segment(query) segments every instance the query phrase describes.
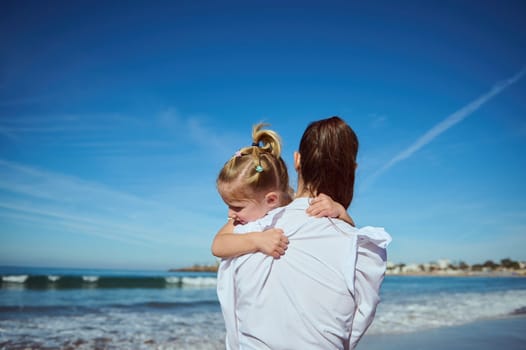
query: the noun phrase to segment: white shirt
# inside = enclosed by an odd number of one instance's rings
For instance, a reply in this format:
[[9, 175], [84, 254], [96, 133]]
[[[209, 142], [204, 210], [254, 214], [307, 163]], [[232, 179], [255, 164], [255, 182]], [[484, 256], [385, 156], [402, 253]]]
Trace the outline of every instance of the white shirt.
[[277, 260], [261, 253], [248, 254], [237, 258], [223, 260], [218, 271], [218, 285], [217, 290], [227, 330], [226, 349], [353, 349], [373, 320], [386, 267], [386, 248], [392, 238], [381, 228], [368, 227], [357, 229], [340, 220], [325, 218], [315, 218], [307, 216], [308, 198], [298, 198], [287, 206], [273, 210], [261, 219], [236, 228], [236, 233], [262, 231], [273, 227], [282, 228], [290, 241], [286, 254]]

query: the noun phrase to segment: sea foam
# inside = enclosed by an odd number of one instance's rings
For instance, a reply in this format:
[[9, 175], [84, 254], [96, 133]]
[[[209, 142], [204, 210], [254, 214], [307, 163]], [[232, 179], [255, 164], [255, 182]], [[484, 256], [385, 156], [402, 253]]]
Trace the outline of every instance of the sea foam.
[[49, 281], [54, 282], [58, 281], [60, 278], [60, 276], [50, 275], [49, 274], [48, 279]]
[[99, 278], [98, 276], [83, 276], [82, 278], [84, 282], [93, 283], [97, 282]]
[[22, 284], [25, 283], [28, 277], [28, 275], [16, 275], [12, 276], [3, 276], [2, 279], [3, 282], [12, 283], [18, 283]]
[[410, 300], [390, 300], [386, 298], [379, 304], [374, 322], [368, 332], [372, 334], [399, 333], [407, 333], [431, 328], [460, 325], [479, 320], [500, 317], [512, 314], [526, 305], [526, 290], [510, 290], [485, 293], [448, 293], [418, 296]]
[[183, 285], [192, 286], [197, 286], [201, 287], [206, 286], [212, 286], [217, 285], [217, 279], [214, 277], [183, 277], [182, 276], [181, 281]]
[[176, 277], [170, 276], [172, 277], [166, 277], [165, 279], [166, 283], [171, 284], [177, 284], [181, 282], [181, 281], [180, 277]]

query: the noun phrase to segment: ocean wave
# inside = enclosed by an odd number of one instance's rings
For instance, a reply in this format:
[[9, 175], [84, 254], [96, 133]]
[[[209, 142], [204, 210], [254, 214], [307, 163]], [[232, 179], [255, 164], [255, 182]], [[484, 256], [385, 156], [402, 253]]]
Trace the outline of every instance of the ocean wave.
[[80, 315], [86, 313], [92, 313], [96, 314], [102, 312], [108, 312], [108, 310], [126, 310], [131, 313], [141, 310], [173, 310], [176, 312], [182, 309], [193, 309], [197, 310], [201, 308], [215, 308], [219, 306], [218, 301], [214, 299], [204, 300], [186, 300], [182, 299], [175, 301], [152, 301], [131, 303], [127, 304], [123, 303], [117, 303], [101, 305], [76, 305], [64, 303], [59, 303], [51, 305], [0, 305], [0, 314], [14, 313], [39, 314], [57, 315], [70, 314]]
[[166, 283], [171, 284], [179, 284], [181, 281], [180, 277], [176, 277], [170, 276], [171, 277], [166, 277], [165, 279]]
[[464, 324], [483, 319], [490, 319], [514, 314], [519, 310], [523, 310], [526, 306], [526, 290], [511, 290], [486, 293], [447, 293], [432, 295], [423, 295], [409, 300], [390, 300], [386, 298], [378, 307], [376, 317], [373, 324], [368, 332], [372, 334], [405, 333], [418, 331], [426, 329]]
[[49, 281], [54, 282], [58, 281], [60, 278], [60, 276], [53, 275], [49, 275], [48, 278]]
[[69, 305], [44, 305], [36, 306], [32, 305], [6, 306], [1, 305], [0, 308], [0, 314], [14, 313], [21, 314], [19, 313], [32, 314], [33, 316], [48, 315], [52, 314], [57, 315], [72, 314], [76, 314], [76, 315], [89, 312], [91, 310], [96, 310], [87, 306]]
[[29, 276], [27, 275], [14, 275], [10, 276], [2, 276], [2, 280], [3, 282], [12, 283], [21, 283], [21, 284], [25, 283]]
[[213, 277], [183, 277], [182, 276], [181, 281], [183, 285], [192, 286], [213, 286], [217, 285], [217, 278]]
[[84, 282], [93, 283], [97, 282], [99, 279], [99, 277], [97, 276], [83, 276], [82, 279]]
[[1, 276], [1, 280], [4, 285], [0, 284], [1, 288], [15, 288], [42, 289], [71, 289], [94, 288], [99, 288], [103, 289], [114, 288], [124, 289], [129, 288], [179, 288], [183, 287], [202, 288], [209, 288], [214, 287], [217, 283], [216, 276], [111, 276], [83, 275], [76, 276], [74, 275], [60, 275], [50, 274], [48, 275], [13, 275]]
[[193, 276], [191, 277], [166, 277], [165, 279], [167, 284], [171, 285], [172, 284], [178, 284], [182, 286], [201, 287], [206, 287], [213, 286], [217, 285], [217, 277], [205, 277]]
[[205, 349], [214, 350], [224, 349], [224, 331], [223, 320], [220, 312], [180, 313], [171, 311], [160, 314], [158, 310], [138, 310], [132, 313], [128, 310], [113, 309], [103, 310], [96, 313], [83, 312], [72, 317], [68, 315], [53, 315], [52, 317], [41, 314], [32, 317], [0, 320], [0, 347], [12, 349], [70, 349], [153, 349]]
[[[218, 306], [218, 300], [199, 300], [197, 301], [188, 301], [166, 302], [149, 302], [138, 305], [133, 305], [134, 307], [141, 306], [156, 309], [170, 309], [185, 308]], [[130, 306], [125, 306], [128, 308]]]

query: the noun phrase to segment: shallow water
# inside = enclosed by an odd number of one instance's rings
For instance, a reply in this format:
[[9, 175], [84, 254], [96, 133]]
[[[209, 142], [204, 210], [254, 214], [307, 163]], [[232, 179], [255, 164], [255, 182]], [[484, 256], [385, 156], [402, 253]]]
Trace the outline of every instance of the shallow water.
[[[224, 325], [215, 290], [215, 273], [172, 273], [161, 271], [138, 271], [0, 268], [1, 283], [0, 294], [0, 349], [186, 349], [223, 349]], [[368, 335], [386, 335], [396, 333], [408, 333], [454, 325], [466, 324], [483, 319], [494, 319], [526, 310], [526, 278], [505, 277], [423, 277], [387, 276], [381, 292], [382, 300]]]

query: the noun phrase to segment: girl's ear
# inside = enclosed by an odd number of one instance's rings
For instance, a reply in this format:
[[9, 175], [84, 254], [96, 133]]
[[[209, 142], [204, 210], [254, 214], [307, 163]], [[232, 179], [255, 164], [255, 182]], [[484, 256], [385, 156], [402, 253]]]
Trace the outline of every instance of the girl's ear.
[[270, 192], [265, 195], [265, 201], [269, 208], [273, 209], [279, 207], [279, 203], [280, 203], [279, 199], [279, 195], [275, 192]]
[[299, 152], [295, 151], [294, 154], [294, 167], [296, 171], [299, 171], [300, 167], [300, 164], [301, 156]]

